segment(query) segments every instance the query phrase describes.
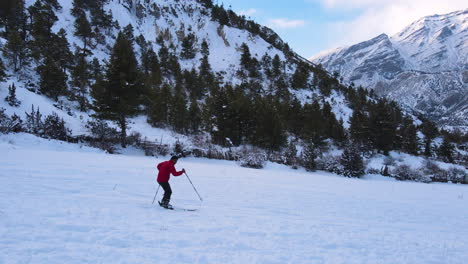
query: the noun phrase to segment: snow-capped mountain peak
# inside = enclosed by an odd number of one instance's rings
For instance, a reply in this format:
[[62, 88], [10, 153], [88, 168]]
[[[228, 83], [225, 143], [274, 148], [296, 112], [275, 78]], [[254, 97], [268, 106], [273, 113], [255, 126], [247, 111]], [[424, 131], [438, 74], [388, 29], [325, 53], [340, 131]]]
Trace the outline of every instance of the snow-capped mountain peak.
[[422, 18], [414, 22], [400, 32], [390, 37], [384, 33], [370, 40], [337, 50], [334, 52], [313, 57], [312, 61], [323, 65], [327, 70], [339, 73], [345, 81], [371, 89], [375, 89], [378, 93], [397, 101], [412, 109], [426, 113], [435, 120], [446, 124], [467, 126], [468, 101], [468, 9], [441, 15], [435, 15]]

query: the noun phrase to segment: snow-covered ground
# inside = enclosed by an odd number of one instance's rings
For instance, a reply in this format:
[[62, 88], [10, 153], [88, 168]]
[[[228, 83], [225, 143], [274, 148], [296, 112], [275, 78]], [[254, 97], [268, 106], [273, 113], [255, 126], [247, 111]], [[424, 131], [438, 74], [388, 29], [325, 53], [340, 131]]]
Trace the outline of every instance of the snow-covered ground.
[[171, 179], [174, 207], [199, 208], [197, 212], [169, 211], [151, 204], [155, 191], [156, 164], [165, 159], [131, 155], [109, 155], [95, 149], [54, 141], [49, 141], [26, 134], [0, 135], [0, 264], [30, 263], [59, 264], [88, 263], [335, 263], [463, 264], [468, 258], [468, 186], [449, 184], [425, 184], [393, 181], [376, 176], [365, 179], [348, 179], [321, 172], [309, 173], [269, 163], [264, 171], [242, 168], [232, 162], [189, 158], [180, 160], [176, 168], [185, 168], [204, 200], [200, 203], [188, 180], [183, 176]]

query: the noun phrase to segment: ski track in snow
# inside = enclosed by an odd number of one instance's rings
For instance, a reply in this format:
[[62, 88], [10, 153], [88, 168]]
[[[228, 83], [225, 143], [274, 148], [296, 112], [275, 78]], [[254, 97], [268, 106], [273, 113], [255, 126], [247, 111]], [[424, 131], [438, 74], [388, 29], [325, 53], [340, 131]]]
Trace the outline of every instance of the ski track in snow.
[[[24, 139], [15, 140], [8, 136], [0, 136], [0, 264], [29, 263], [246, 263], [439, 263], [463, 264], [468, 257], [468, 232], [465, 227], [468, 222], [468, 186], [448, 184], [426, 184], [369, 179], [347, 179], [322, 172], [308, 173], [273, 164], [262, 170], [241, 168], [232, 162], [189, 158], [179, 160], [176, 169], [185, 168], [204, 200], [201, 205], [186, 176], [171, 177], [174, 206], [184, 208], [199, 208], [197, 212], [170, 211], [151, 204], [155, 191], [156, 163], [165, 160], [140, 156], [108, 155], [94, 149], [50, 141], [34, 139], [23, 135]], [[163, 195], [159, 190], [158, 199]]]

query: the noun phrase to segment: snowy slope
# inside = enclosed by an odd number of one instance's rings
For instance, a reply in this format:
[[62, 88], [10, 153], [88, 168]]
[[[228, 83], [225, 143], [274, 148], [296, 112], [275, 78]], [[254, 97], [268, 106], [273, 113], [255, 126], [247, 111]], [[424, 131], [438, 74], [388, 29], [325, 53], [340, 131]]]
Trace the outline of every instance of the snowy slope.
[[442, 124], [468, 126], [468, 96], [468, 9], [444, 15], [436, 15], [423, 18], [413, 23], [399, 33], [391, 37], [382, 34], [370, 40], [351, 46], [319, 54], [310, 60], [320, 63], [328, 70], [332, 72], [336, 71], [349, 83], [376, 90], [380, 94], [386, 96], [410, 108], [427, 114]]
[[427, 184], [390, 181], [380, 176], [371, 180], [347, 179], [320, 172], [311, 174], [271, 164], [264, 171], [242, 168], [231, 162], [200, 159], [181, 159], [176, 168], [185, 168], [205, 201], [202, 205], [185, 177], [172, 178], [173, 204], [178, 207], [199, 208], [197, 212], [170, 211], [151, 205], [155, 190], [155, 165], [162, 160], [140, 156], [108, 155], [96, 150], [54, 141], [39, 139], [27, 134], [0, 136], [0, 263], [9, 264], [30, 263], [34, 264], [73, 263], [315, 263], [351, 264], [374, 263], [389, 264], [440, 263], [463, 264], [468, 257], [468, 232], [465, 227], [468, 220], [468, 190], [465, 185]]

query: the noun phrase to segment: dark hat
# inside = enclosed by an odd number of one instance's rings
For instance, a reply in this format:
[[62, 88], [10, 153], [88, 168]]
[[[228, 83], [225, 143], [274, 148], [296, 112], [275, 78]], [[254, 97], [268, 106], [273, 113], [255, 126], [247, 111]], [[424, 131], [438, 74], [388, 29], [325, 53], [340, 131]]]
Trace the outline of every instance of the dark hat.
[[179, 158], [179, 157], [175, 155], [176, 156], [172, 156], [171, 159], [172, 160], [178, 160]]

